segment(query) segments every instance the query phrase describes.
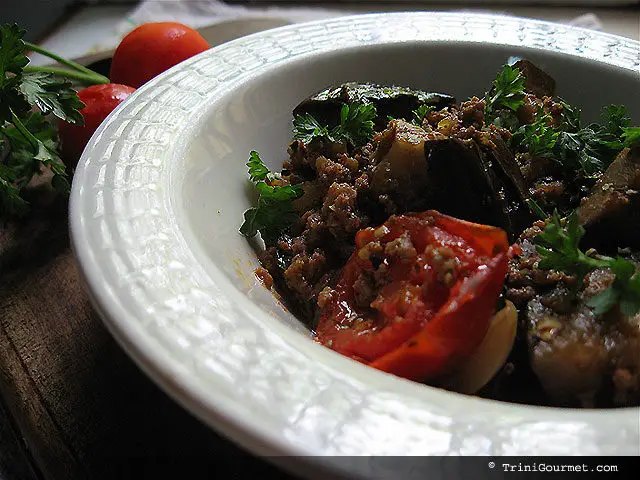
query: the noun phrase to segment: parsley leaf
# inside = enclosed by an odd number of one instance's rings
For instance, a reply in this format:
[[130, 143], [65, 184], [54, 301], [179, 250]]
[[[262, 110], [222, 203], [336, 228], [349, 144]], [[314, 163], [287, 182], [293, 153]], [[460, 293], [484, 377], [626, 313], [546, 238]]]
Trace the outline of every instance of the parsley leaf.
[[549, 123], [550, 119], [549, 115], [539, 112], [539, 118], [532, 124], [523, 125], [511, 138], [511, 142], [512, 146], [519, 146], [529, 152], [532, 157], [553, 157], [555, 147], [559, 132], [555, 131]]
[[576, 132], [580, 129], [581, 123], [581, 113], [580, 109], [572, 106], [563, 100], [560, 100], [560, 104], [562, 107], [562, 120], [560, 130], [570, 132]]
[[584, 234], [584, 229], [579, 223], [578, 217], [575, 211], [569, 218], [564, 228], [556, 209], [544, 231], [536, 237], [536, 249], [541, 256], [537, 266], [541, 269], [562, 271], [577, 278], [579, 284], [589, 271], [604, 266], [601, 262], [585, 255], [578, 247], [579, 242]]
[[15, 75], [19, 75], [24, 67], [29, 63], [28, 57], [24, 54], [25, 45], [22, 39], [26, 31], [15, 24], [0, 26], [0, 43], [2, 47], [0, 50], [0, 86], [3, 80], [7, 78], [7, 73], [12, 73]]
[[80, 100], [68, 81], [60, 79], [49, 73], [37, 72], [32, 73], [27, 73], [23, 75], [22, 82], [20, 89], [29, 103], [38, 107], [45, 115], [51, 113], [62, 120], [73, 124], [80, 125], [84, 123], [83, 116], [79, 111], [85, 106]]
[[340, 123], [334, 128], [329, 130], [327, 126], [321, 125], [312, 115], [308, 114], [297, 115], [294, 119], [294, 139], [299, 140], [306, 144], [310, 144], [313, 140], [323, 138], [333, 142], [340, 142], [347, 141], [356, 147], [361, 146], [367, 142], [373, 135], [374, 122], [373, 121], [377, 114], [374, 104], [366, 104], [354, 103], [350, 105], [343, 103], [340, 113]]
[[640, 138], [637, 127], [629, 127], [630, 121], [626, 107], [611, 105], [603, 109], [601, 125], [594, 123], [584, 128], [580, 128], [579, 111], [573, 109], [563, 102], [563, 122], [560, 128], [565, 130], [560, 130], [554, 146], [553, 159], [570, 172], [577, 171], [588, 177], [597, 175], [608, 167], [617, 155], [625, 146], [629, 146]]
[[264, 164], [256, 151], [250, 151], [250, 158], [247, 164], [249, 170], [249, 174], [251, 181], [255, 182], [262, 181], [266, 179], [270, 172], [268, 168]]
[[333, 142], [333, 140], [327, 127], [319, 124], [319, 123], [314, 117], [309, 114], [302, 114], [295, 117], [293, 122], [294, 126], [294, 139], [299, 140], [308, 145], [316, 138], [326, 138]]
[[[66, 77], [89, 83], [106, 83], [108, 79], [70, 61], [63, 59], [39, 47], [29, 44], [23, 40], [25, 31], [16, 25], [0, 25], [0, 146], [3, 150], [3, 159], [0, 170], [0, 216], [4, 217], [27, 212], [28, 204], [21, 196], [21, 191], [35, 175], [40, 175], [45, 168], [54, 173], [50, 184], [58, 191], [68, 193], [70, 185], [66, 169], [58, 155], [58, 141], [55, 129], [45, 116], [51, 114], [66, 122], [79, 125], [84, 123], [80, 110], [84, 107]], [[24, 52], [27, 47], [56, 59], [72, 69], [52, 69], [46, 72], [38, 67], [28, 67], [29, 60]]]
[[636, 144], [640, 144], [640, 127], [622, 127], [623, 132], [621, 135], [622, 142], [625, 147], [630, 147]]
[[356, 147], [365, 144], [373, 135], [374, 124], [373, 120], [377, 113], [374, 104], [359, 104], [355, 103], [350, 105], [343, 104], [340, 115], [340, 124], [333, 133], [334, 137], [344, 139], [348, 141]]
[[493, 89], [486, 96], [486, 104], [485, 111], [487, 115], [492, 114], [497, 108], [506, 108], [515, 111], [523, 104], [525, 83], [525, 78], [517, 67], [513, 67], [509, 65], [504, 65], [502, 70], [493, 82]]
[[592, 177], [603, 171], [613, 159], [614, 156], [608, 155], [610, 161], [604, 162], [599, 151], [600, 141], [598, 133], [591, 126], [574, 133], [566, 132], [560, 132], [556, 142], [555, 155], [554, 159], [568, 171], [576, 171], [581, 173], [587, 177]]
[[426, 116], [429, 112], [434, 110], [435, 108], [434, 106], [425, 104], [421, 104], [417, 109], [412, 111], [413, 117], [413, 123], [418, 126], [422, 126], [424, 120]]
[[17, 216], [26, 213], [28, 207], [27, 203], [20, 195], [20, 190], [11, 181], [14, 175], [13, 171], [0, 163], [0, 217], [9, 216]]
[[595, 313], [599, 315], [606, 312], [618, 304], [622, 313], [628, 316], [635, 315], [640, 309], [640, 277], [636, 273], [636, 268], [634, 262], [618, 257], [610, 261], [610, 267], [615, 276], [614, 282], [608, 289], [593, 297], [586, 304], [593, 308]]
[[10, 147], [10, 152], [5, 162], [6, 166], [14, 172], [13, 179], [21, 187], [27, 184], [33, 176], [40, 173], [41, 163], [53, 167], [54, 174], [66, 175], [63, 165], [58, 160], [57, 151], [58, 141], [55, 129], [40, 112], [34, 112], [19, 120], [33, 137], [33, 140], [38, 150], [34, 152], [32, 144], [19, 130], [15, 125], [7, 126], [0, 131], [6, 136]]
[[561, 221], [557, 211], [553, 213], [543, 232], [535, 237], [536, 249], [542, 258], [538, 262], [539, 269], [561, 271], [575, 277], [577, 281], [577, 289], [581, 286], [585, 276], [594, 269], [609, 268], [615, 276], [614, 282], [604, 291], [590, 299], [587, 304], [598, 315], [602, 314], [619, 304], [622, 313], [629, 316], [634, 315], [640, 311], [640, 277], [636, 272], [636, 267], [635, 263], [619, 256], [615, 258], [602, 256], [595, 258], [588, 256], [579, 249], [579, 243], [585, 232], [583, 227], [579, 223], [577, 212], [573, 212], [568, 218], [565, 224]]
[[5, 25], [0, 27], [0, 126], [6, 121], [10, 120], [12, 110], [19, 115], [29, 109], [29, 105], [19, 91], [18, 88], [22, 80], [22, 70], [29, 62], [28, 58], [24, 53], [25, 45], [22, 39], [26, 31], [15, 25]]
[[269, 184], [275, 177], [263, 163], [257, 152], [251, 151], [248, 164], [250, 178], [256, 185], [259, 195], [257, 206], [249, 209], [244, 213], [244, 221], [239, 230], [242, 235], [250, 238], [260, 232], [265, 243], [271, 243], [277, 240], [278, 236], [296, 220], [297, 216], [293, 206], [292, 201], [302, 195], [302, 189], [296, 185], [277, 186]]
[[626, 107], [619, 105], [610, 105], [605, 108], [602, 115], [604, 122], [601, 129], [603, 134], [608, 134], [615, 137], [621, 136], [622, 128], [629, 126], [631, 121], [628, 115]]

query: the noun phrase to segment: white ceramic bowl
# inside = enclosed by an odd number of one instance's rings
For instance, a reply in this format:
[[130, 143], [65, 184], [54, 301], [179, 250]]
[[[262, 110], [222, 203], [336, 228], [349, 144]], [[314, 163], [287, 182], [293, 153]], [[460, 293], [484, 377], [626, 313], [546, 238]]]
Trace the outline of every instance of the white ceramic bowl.
[[307, 95], [332, 84], [350, 80], [398, 84], [451, 93], [460, 99], [484, 92], [507, 57], [518, 54], [535, 62], [555, 77], [560, 95], [583, 108], [584, 119], [595, 119], [602, 106], [613, 103], [628, 105], [637, 124], [640, 114], [639, 80], [640, 44], [623, 38], [555, 24], [496, 16], [416, 12], [352, 17], [292, 26], [252, 35], [218, 47], [182, 63], [138, 90], [100, 126], [84, 153], [73, 182], [71, 221], [73, 245], [90, 293], [107, 326], [131, 356], [169, 394], [204, 421], [259, 455], [449, 455], [638, 454], [639, 436], [638, 408], [601, 411], [540, 408], [500, 403], [442, 391], [378, 372], [313, 343], [306, 331], [253, 276], [258, 263], [252, 246], [238, 232], [243, 212], [253, 202], [245, 167], [250, 149], [257, 149], [274, 170], [281, 166], [290, 137], [292, 108]]

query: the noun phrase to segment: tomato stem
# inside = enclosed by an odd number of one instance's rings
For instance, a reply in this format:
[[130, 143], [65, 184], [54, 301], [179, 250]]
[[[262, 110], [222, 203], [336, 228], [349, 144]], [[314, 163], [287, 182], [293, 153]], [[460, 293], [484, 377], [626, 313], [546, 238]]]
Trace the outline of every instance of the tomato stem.
[[95, 72], [90, 69], [70, 60], [66, 59], [32, 43], [25, 41], [25, 46], [30, 50], [56, 60], [57, 62], [85, 75], [81, 76], [78, 73], [64, 69], [60, 69], [55, 67], [47, 67], [29, 66], [25, 67], [25, 71], [39, 71], [52, 73], [88, 83], [95, 84], [111, 83], [108, 78]]
[[97, 84], [106, 84], [111, 82], [108, 78], [94, 72], [90, 74], [84, 73], [79, 71], [75, 71], [63, 68], [43, 66], [27, 66], [22, 70], [27, 73], [32, 72], [39, 72], [50, 73], [81, 82], [81, 83], [90, 85]]

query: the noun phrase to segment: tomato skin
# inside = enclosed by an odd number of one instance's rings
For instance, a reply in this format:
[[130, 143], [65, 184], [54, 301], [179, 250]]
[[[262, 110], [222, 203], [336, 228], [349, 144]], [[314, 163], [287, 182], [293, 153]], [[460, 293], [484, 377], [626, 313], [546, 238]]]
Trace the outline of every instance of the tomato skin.
[[495, 307], [507, 270], [507, 255], [501, 252], [486, 267], [464, 281], [452, 293], [450, 299], [430, 321], [416, 334], [395, 350], [373, 361], [370, 365], [380, 370], [413, 380], [420, 381], [440, 376], [451, 372], [474, 352], [483, 339], [488, 329], [490, 320], [495, 312]]
[[[455, 367], [472, 353], [485, 336], [506, 274], [508, 242], [505, 232], [493, 227], [471, 223], [431, 211], [392, 217], [381, 227], [362, 230], [356, 234], [356, 250], [345, 266], [338, 282], [330, 295], [323, 299], [315, 340], [339, 352], [376, 368], [410, 379], [421, 381], [441, 375]], [[367, 306], [356, 300], [357, 292], [356, 284], [379, 274], [382, 268], [381, 286], [374, 290], [375, 300]], [[415, 250], [409, 258], [395, 257], [387, 252], [387, 248], [408, 235]], [[361, 254], [367, 247], [378, 251], [373, 257]], [[451, 277], [443, 283], [443, 272]], [[376, 267], [370, 259], [375, 258]]]
[[125, 85], [115, 84], [101, 84], [88, 87], [78, 92], [78, 96], [85, 106], [80, 112], [84, 119], [84, 125], [80, 126], [63, 122], [59, 123], [59, 131], [62, 157], [66, 165], [71, 168], [75, 167], [87, 143], [98, 127], [107, 116], [136, 89]]
[[210, 48], [206, 40], [195, 30], [185, 25], [174, 22], [159, 22], [140, 25], [123, 38], [113, 55], [110, 73], [111, 82], [128, 85], [137, 88], [171, 67], [189, 58]]

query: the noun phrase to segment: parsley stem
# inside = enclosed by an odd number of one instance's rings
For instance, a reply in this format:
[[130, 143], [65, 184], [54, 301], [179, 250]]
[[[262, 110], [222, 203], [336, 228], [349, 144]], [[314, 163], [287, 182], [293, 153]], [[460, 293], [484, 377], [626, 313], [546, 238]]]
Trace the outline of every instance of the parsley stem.
[[50, 73], [78, 81], [87, 84], [102, 84], [111, 83], [108, 78], [94, 72], [90, 73], [91, 74], [78, 71], [75, 71], [63, 68], [42, 66], [27, 66], [22, 70], [26, 73], [33, 72], [39, 72]]
[[39, 150], [39, 146], [37, 138], [33, 135], [16, 115], [10, 107], [12, 122], [16, 128], [31, 145], [34, 156], [38, 154]]
[[545, 220], [549, 217], [540, 206], [533, 198], [530, 198], [525, 200], [525, 202], [531, 211], [541, 220]]
[[69, 67], [80, 72], [92, 75], [102, 76], [93, 71], [88, 68], [81, 65], [71, 60], [66, 59], [56, 54], [34, 44], [27, 41], [24, 41], [25, 46], [30, 50], [34, 52], [39, 53], [55, 60], [61, 64]]

